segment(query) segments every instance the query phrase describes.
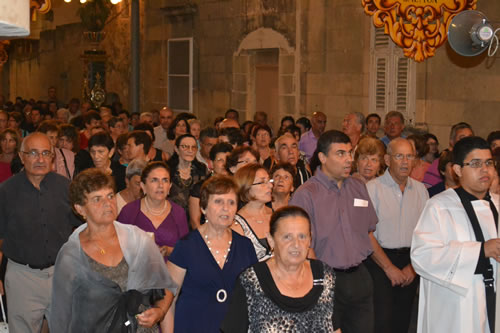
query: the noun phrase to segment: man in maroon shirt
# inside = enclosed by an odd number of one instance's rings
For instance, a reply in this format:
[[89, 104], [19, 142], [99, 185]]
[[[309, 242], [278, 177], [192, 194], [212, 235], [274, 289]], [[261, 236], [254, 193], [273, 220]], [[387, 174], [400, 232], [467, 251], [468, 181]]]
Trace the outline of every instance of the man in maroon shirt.
[[373, 290], [372, 279], [363, 262], [373, 251], [368, 234], [376, 229], [377, 216], [363, 181], [350, 177], [352, 161], [352, 147], [349, 137], [340, 131], [331, 130], [322, 134], [318, 141], [316, 152], [321, 166], [317, 169], [316, 174], [300, 187], [293, 196], [290, 205], [300, 206], [307, 211], [311, 219], [313, 239], [312, 246], [318, 258], [334, 268], [336, 272], [336, 294], [334, 316], [336, 326], [341, 328], [342, 332], [368, 333], [373, 332], [374, 326], [373, 299]]

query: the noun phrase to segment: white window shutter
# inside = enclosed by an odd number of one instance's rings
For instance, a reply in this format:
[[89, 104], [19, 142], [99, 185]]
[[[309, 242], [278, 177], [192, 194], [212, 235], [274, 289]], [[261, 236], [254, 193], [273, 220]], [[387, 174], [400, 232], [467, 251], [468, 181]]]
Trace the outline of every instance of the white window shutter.
[[385, 33], [383, 28], [376, 28], [372, 26], [371, 57], [371, 72], [369, 104], [370, 104], [370, 113], [375, 112], [382, 116], [390, 111], [397, 110], [403, 114], [410, 124], [415, 120], [415, 72], [416, 70], [414, 61], [404, 56], [402, 49], [395, 45]]
[[182, 112], [193, 112], [193, 38], [177, 38], [168, 40], [168, 106], [175, 111]]
[[384, 33], [384, 29], [382, 28], [374, 28], [374, 47], [376, 51], [388, 54], [389, 49], [390, 45], [390, 37]]
[[395, 59], [396, 65], [396, 92], [395, 97], [396, 99], [395, 104], [396, 110], [401, 112], [406, 113], [407, 109], [408, 101], [408, 85], [409, 59], [405, 57], [399, 57]]
[[387, 84], [387, 74], [388, 56], [379, 56], [381, 57], [376, 57], [375, 61], [376, 67], [376, 72], [375, 77], [376, 75], [375, 92], [375, 112], [384, 114], [387, 106], [387, 91], [388, 93]]

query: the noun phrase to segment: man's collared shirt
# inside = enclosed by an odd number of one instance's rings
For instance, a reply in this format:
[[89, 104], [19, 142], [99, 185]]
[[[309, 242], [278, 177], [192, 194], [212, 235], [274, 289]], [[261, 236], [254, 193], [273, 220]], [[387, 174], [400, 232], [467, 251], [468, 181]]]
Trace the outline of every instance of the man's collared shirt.
[[153, 144], [154, 148], [159, 149], [166, 153], [171, 157], [173, 155], [174, 151], [174, 146], [170, 141], [167, 136], [167, 130], [165, 130], [162, 126], [158, 126], [154, 128], [154, 130], [155, 140]]
[[317, 139], [311, 129], [301, 136], [299, 143], [299, 150], [305, 153], [305, 155], [308, 161], [310, 161], [316, 149], [318, 139]]
[[346, 178], [340, 189], [335, 181], [331, 180], [318, 168], [315, 174], [295, 192], [289, 204], [299, 206], [307, 211], [311, 219], [312, 235], [312, 246], [318, 258], [334, 268], [344, 269], [359, 265], [363, 261], [373, 252], [368, 232], [374, 231], [377, 221], [377, 217], [364, 183], [357, 179], [350, 177]]
[[428, 191], [422, 183], [408, 177], [404, 192], [402, 194], [399, 184], [396, 183], [387, 169], [383, 175], [368, 182], [366, 186], [378, 218], [378, 222], [374, 235], [381, 247], [393, 249], [397, 248], [410, 247], [412, 238], [413, 232], [427, 200], [428, 200]]
[[200, 150], [198, 150], [196, 156], [196, 158], [197, 160], [205, 165], [209, 171], [211, 171], [213, 170], [213, 166], [211, 161], [209, 159], [205, 159], [201, 154]]
[[[393, 141], [386, 135], [383, 137], [379, 139], [384, 143], [384, 145], [387, 147], [390, 142], [391, 141]], [[401, 134], [400, 138], [406, 138], [406, 135]]]
[[69, 203], [69, 180], [61, 175], [51, 172], [46, 175], [40, 184], [40, 190], [34, 187], [27, 177], [24, 170], [0, 185], [0, 238], [4, 240], [2, 251], [7, 257], [19, 263], [37, 266], [49, 266], [54, 264], [59, 250], [72, 232], [73, 227], [82, 223], [74, 214]]

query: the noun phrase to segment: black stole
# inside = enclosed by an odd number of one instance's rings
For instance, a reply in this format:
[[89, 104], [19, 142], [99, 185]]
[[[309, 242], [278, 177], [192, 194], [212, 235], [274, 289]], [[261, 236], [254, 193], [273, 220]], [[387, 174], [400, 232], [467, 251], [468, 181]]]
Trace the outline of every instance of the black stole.
[[[488, 258], [484, 256], [479, 257], [478, 267], [481, 267], [480, 272], [475, 271], [482, 274], [485, 287], [486, 299], [486, 305], [489, 325], [491, 333], [495, 331], [495, 318], [496, 296], [494, 286], [493, 268]], [[485, 242], [483, 234], [477, 217], [472, 205], [471, 201], [480, 199], [478, 199], [460, 187], [455, 190], [461, 201], [470, 221], [477, 241], [483, 243]], [[495, 226], [497, 229], [498, 217], [498, 213], [488, 193], [484, 199], [489, 202], [495, 221]]]

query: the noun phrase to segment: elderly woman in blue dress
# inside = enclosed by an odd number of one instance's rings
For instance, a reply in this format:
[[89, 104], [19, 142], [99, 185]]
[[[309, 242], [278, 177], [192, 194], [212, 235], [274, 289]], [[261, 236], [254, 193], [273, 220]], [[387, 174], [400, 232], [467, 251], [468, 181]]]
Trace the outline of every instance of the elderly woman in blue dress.
[[200, 206], [207, 222], [177, 242], [167, 264], [168, 269], [174, 280], [182, 289], [176, 302], [170, 309], [166, 321], [173, 321], [174, 332], [205, 333], [219, 333], [219, 326], [227, 310], [228, 299], [231, 295], [234, 284], [239, 274], [248, 267], [257, 262], [256, 254], [251, 242], [246, 238], [231, 230], [231, 226], [237, 209], [237, 187], [233, 180], [226, 176], [214, 175], [203, 184], [200, 195]]

